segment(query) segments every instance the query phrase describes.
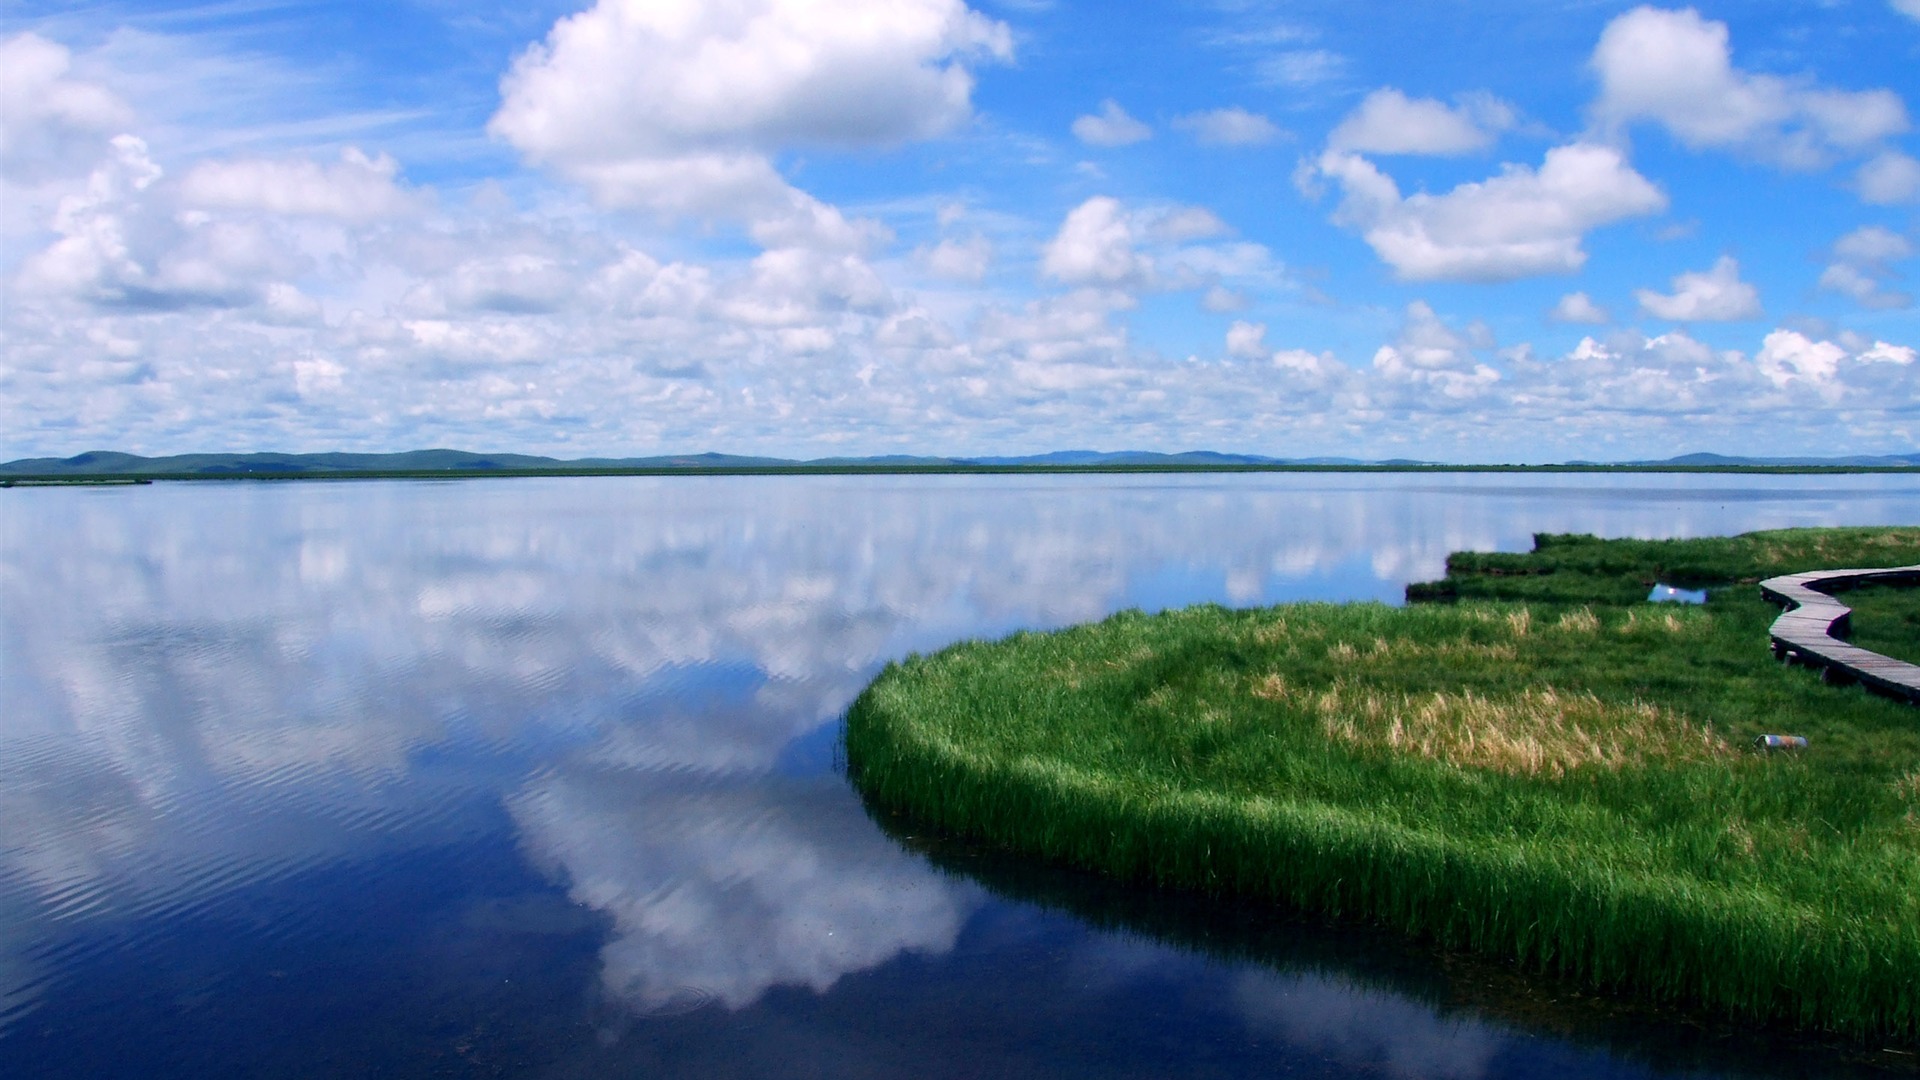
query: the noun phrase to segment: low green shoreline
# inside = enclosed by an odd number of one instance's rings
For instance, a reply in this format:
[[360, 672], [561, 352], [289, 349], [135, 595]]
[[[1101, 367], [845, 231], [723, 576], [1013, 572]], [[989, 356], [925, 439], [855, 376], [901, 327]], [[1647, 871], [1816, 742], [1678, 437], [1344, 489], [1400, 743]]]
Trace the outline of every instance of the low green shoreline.
[[[1126, 611], [1098, 624], [961, 645], [889, 666], [850, 708], [844, 741], [850, 774], [873, 806], [957, 836], [1115, 876], [1375, 922], [1420, 938], [1621, 993], [1799, 1028], [1920, 1041], [1920, 711], [1771, 662], [1765, 628], [1778, 611], [1757, 596], [1757, 578], [1802, 569], [1920, 563], [1920, 529], [1789, 530], [1710, 540], [1647, 542], [1542, 536], [1530, 555], [1455, 555], [1446, 580], [1410, 589], [1415, 606], [1297, 604], [1243, 612], [1206, 606], [1152, 616]], [[1709, 589], [1705, 607], [1642, 603], [1653, 581]], [[1763, 732], [1807, 735], [1807, 752], [1772, 756], [1749, 748]], [[1871, 631], [1886, 649], [1914, 649], [1920, 627], [1878, 623]]]

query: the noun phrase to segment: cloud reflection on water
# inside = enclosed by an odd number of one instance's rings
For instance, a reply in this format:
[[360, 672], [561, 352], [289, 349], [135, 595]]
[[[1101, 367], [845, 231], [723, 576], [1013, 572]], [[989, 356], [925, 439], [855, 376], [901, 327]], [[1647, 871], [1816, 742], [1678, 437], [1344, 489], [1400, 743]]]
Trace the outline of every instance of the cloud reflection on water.
[[823, 988], [902, 953], [949, 950], [978, 897], [901, 854], [864, 820], [850, 794], [833, 777], [783, 775], [783, 755], [830, 724], [884, 659], [966, 638], [1095, 618], [1127, 605], [1397, 597], [1405, 580], [1436, 575], [1450, 550], [1522, 546], [1536, 529], [1667, 537], [1780, 525], [1911, 520], [1914, 485], [1862, 480], [1663, 478], [1660, 485], [1560, 477], [1526, 485], [1469, 477], [1258, 476], [541, 480], [449, 484], [171, 485], [109, 491], [9, 490], [0, 524], [0, 818], [1, 979], [24, 986], [27, 949], [89, 919], [191, 904], [197, 893], [489, 825], [443, 809], [461, 798], [507, 805], [523, 852], [616, 927], [602, 954], [606, 987], [650, 1008], [695, 985], [738, 1007], [778, 984]]
[[1402, 996], [1355, 986], [1334, 978], [1309, 974], [1277, 975], [1262, 971], [1245, 971], [1233, 981], [1232, 1003], [1250, 1029], [1291, 1046], [1312, 1050], [1363, 1075], [1381, 1074], [1412, 1080], [1479, 1080], [1510, 1036], [1480, 1020], [1443, 1017], [1430, 1008]]
[[946, 953], [979, 899], [979, 891], [944, 878], [884, 838], [834, 778], [715, 780], [685, 773], [648, 775], [591, 765], [561, 768], [535, 782], [509, 802], [525, 848], [536, 863], [567, 884], [570, 898], [613, 916], [614, 935], [602, 948], [602, 981], [606, 990], [645, 1011], [666, 1008], [690, 992], [736, 1009], [746, 1007], [775, 985], [803, 986], [824, 993], [843, 975], [876, 967], [903, 952]]

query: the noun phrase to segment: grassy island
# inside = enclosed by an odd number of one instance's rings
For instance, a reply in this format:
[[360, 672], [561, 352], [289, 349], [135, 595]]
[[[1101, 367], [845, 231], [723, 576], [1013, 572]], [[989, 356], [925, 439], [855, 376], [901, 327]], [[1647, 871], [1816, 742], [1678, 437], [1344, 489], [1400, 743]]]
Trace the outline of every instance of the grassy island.
[[[1752, 584], [1778, 572], [1920, 562], [1920, 529], [1785, 530], [1706, 540], [1652, 542], [1541, 535], [1532, 554], [1456, 554], [1443, 581], [1410, 587], [1411, 606], [1298, 604], [1249, 611], [1203, 606], [1153, 615], [1126, 611], [1093, 625], [964, 644], [889, 666], [850, 708], [844, 741], [851, 776], [871, 803], [951, 833], [1115, 876], [1374, 921], [1444, 946], [1487, 954], [1596, 986], [1738, 1017], [1865, 1036], [1920, 1040], [1920, 710], [1771, 661], [1765, 629], [1777, 613]], [[1912, 595], [1858, 592], [1855, 640], [1893, 655], [1920, 655]], [[1705, 606], [1644, 603], [1654, 581], [1709, 591]], [[1806, 752], [1768, 754], [1749, 749], [1758, 733], [1807, 735]]]

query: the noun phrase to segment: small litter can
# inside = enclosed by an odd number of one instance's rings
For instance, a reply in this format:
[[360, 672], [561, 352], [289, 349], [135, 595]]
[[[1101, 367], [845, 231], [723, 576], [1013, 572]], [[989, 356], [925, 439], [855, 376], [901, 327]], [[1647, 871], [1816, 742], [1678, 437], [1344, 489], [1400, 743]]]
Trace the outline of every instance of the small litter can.
[[1805, 749], [1808, 745], [1808, 740], [1804, 736], [1773, 734], [1763, 734], [1755, 737], [1754, 744], [1755, 749], [1766, 751], [1777, 750], [1794, 750]]

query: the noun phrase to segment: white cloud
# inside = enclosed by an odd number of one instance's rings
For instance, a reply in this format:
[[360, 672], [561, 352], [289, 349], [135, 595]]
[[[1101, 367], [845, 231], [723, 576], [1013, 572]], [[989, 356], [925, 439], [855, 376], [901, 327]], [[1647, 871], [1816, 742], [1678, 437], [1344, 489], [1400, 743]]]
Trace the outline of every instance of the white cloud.
[[916, 254], [929, 273], [936, 277], [957, 281], [977, 282], [984, 278], [990, 266], [993, 251], [992, 245], [985, 236], [976, 233], [964, 239], [947, 238], [930, 248], [918, 250]]
[[1498, 371], [1475, 356], [1475, 350], [1493, 344], [1483, 328], [1471, 328], [1464, 334], [1448, 327], [1425, 301], [1415, 301], [1407, 307], [1402, 328], [1395, 342], [1379, 347], [1373, 358], [1374, 371], [1390, 383], [1406, 383], [1433, 390], [1448, 398], [1463, 399], [1481, 396], [1502, 379]]
[[449, 299], [460, 309], [526, 314], [558, 311], [576, 294], [576, 275], [558, 259], [548, 254], [523, 251], [511, 251], [503, 254], [477, 257], [462, 262], [447, 276], [446, 289]]
[[1548, 315], [1551, 320], [1563, 323], [1601, 325], [1611, 321], [1611, 316], [1584, 292], [1573, 292], [1562, 297]]
[[1588, 142], [1549, 149], [1539, 170], [1508, 164], [1499, 176], [1480, 182], [1463, 184], [1443, 195], [1417, 194], [1403, 198], [1395, 182], [1364, 157], [1335, 150], [1325, 151], [1316, 164], [1317, 174], [1337, 181], [1344, 194], [1334, 220], [1359, 230], [1376, 252], [1404, 280], [1500, 281], [1579, 270], [1587, 258], [1580, 241], [1588, 230], [1624, 219], [1658, 212], [1667, 205], [1665, 194], [1632, 168], [1617, 149]]
[[502, 81], [502, 105], [488, 126], [529, 158], [583, 183], [604, 202], [716, 217], [735, 217], [780, 228], [823, 216], [815, 199], [792, 190], [766, 157], [785, 148], [813, 146], [885, 146], [939, 135], [969, 118], [973, 80], [970, 62], [1011, 58], [1011, 31], [954, 0], [759, 0], [714, 5], [696, 0], [601, 0], [594, 7], [556, 22], [546, 40], [520, 55]]
[[1878, 299], [1881, 295], [1879, 284], [1873, 277], [1851, 264], [1840, 262], [1830, 264], [1824, 269], [1817, 283], [1820, 290], [1848, 295], [1866, 306], [1879, 306]]
[[1819, 384], [1832, 381], [1847, 351], [1833, 342], [1812, 340], [1793, 330], [1778, 329], [1766, 335], [1755, 359], [1757, 368], [1778, 387], [1798, 382]]
[[1244, 310], [1250, 302], [1245, 295], [1218, 285], [1209, 288], [1202, 296], [1201, 305], [1204, 310], [1216, 313], [1224, 313]]
[[1113, 99], [1104, 100], [1099, 113], [1080, 116], [1073, 121], [1071, 129], [1076, 138], [1086, 144], [1103, 147], [1117, 147], [1129, 145], [1149, 139], [1152, 134], [1151, 128], [1130, 115]]
[[[95, 134], [97, 159], [46, 203], [1, 306], [0, 427], [22, 451], [112, 443], [144, 449], [185, 448], [215, 429], [249, 445], [484, 445], [580, 452], [715, 445], [783, 453], [933, 448], [975, 453], [995, 445], [1125, 441], [1146, 445], [1274, 446], [1297, 437], [1328, 453], [1373, 444], [1386, 429], [1434, 446], [1482, 456], [1489, 430], [1567, 446], [1590, 413], [1643, 433], [1682, 415], [1732, 432], [1805, 388], [1776, 386], [1745, 353], [1709, 348], [1679, 332], [1640, 342], [1605, 333], [1584, 358], [1535, 360], [1522, 344], [1497, 352], [1485, 330], [1414, 310], [1403, 332], [1363, 343], [1351, 369], [1294, 335], [1326, 333], [1271, 254], [1201, 207], [1097, 198], [1039, 227], [1007, 217], [940, 215], [939, 228], [905, 259], [871, 255], [888, 233], [794, 189], [772, 164], [771, 149], [747, 145], [612, 162], [627, 177], [666, 177], [641, 206], [683, 205], [745, 223], [764, 250], [742, 253], [731, 235], [703, 254], [695, 232], [662, 239], [644, 215], [597, 216], [581, 196], [531, 187], [448, 201], [409, 188], [372, 142], [362, 159], [299, 155], [164, 159], [137, 140]], [[1615, 149], [1578, 143], [1481, 183], [1410, 197], [1360, 154], [1330, 155], [1324, 176], [1346, 195], [1340, 213], [1405, 276], [1497, 279], [1579, 266], [1583, 230], [1663, 201]], [[1825, 332], [1845, 354], [1824, 386], [1865, 438], [1892, 438], [1916, 371], [1894, 326], [1881, 343]], [[1897, 232], [1864, 230], [1835, 242], [1832, 261], [1873, 282], [1899, 259]], [[916, 298], [904, 285], [976, 280], [1023, 245], [1052, 287], [1032, 297], [1001, 273], [990, 291], [937, 285]], [[1190, 289], [1193, 301], [1154, 309], [1150, 345], [1131, 339], [1139, 296]], [[1200, 328], [1243, 320], [1226, 343], [1166, 339], [1174, 308]], [[368, 183], [369, 205], [407, 196], [407, 211], [375, 219], [353, 206], [352, 183]], [[931, 218], [942, 197], [904, 204]], [[1214, 322], [1192, 308], [1239, 313]]]
[[1842, 91], [1819, 87], [1810, 81], [1743, 72], [1732, 64], [1727, 24], [1704, 19], [1692, 8], [1675, 11], [1642, 6], [1615, 18], [1605, 28], [1590, 61], [1601, 82], [1601, 93], [1593, 107], [1597, 120], [1615, 125], [1646, 119], [1660, 124], [1689, 147], [1734, 149], [1792, 168], [1822, 167], [1838, 154], [1868, 153], [1883, 140], [1909, 128], [1904, 102], [1890, 90]]
[[1235, 320], [1225, 334], [1226, 352], [1229, 357], [1240, 360], [1265, 362], [1291, 379], [1296, 387], [1325, 386], [1338, 383], [1350, 376], [1351, 372], [1330, 353], [1314, 353], [1308, 350], [1295, 348], [1274, 350], [1266, 342], [1266, 324]]
[[1332, 150], [1380, 154], [1455, 155], [1476, 152], [1491, 147], [1500, 132], [1512, 127], [1516, 117], [1511, 107], [1488, 95], [1469, 96], [1457, 108], [1433, 99], [1410, 99], [1397, 89], [1383, 88], [1370, 93], [1330, 134], [1327, 146]]
[[691, 0], [604, 0], [588, 10], [558, 21], [545, 42], [522, 53], [502, 82], [503, 103], [490, 127], [537, 160], [620, 160], [731, 146], [767, 150], [798, 145], [886, 145], [937, 135], [968, 118], [973, 81], [966, 62], [984, 57], [1011, 58], [1010, 31], [955, 0], [752, 0], [720, 5]]
[[1891, 5], [1897, 12], [1920, 21], [1920, 0], [1890, 0]]
[[1848, 295], [1864, 306], [1874, 308], [1901, 308], [1913, 303], [1909, 294], [1884, 288], [1886, 280], [1896, 275], [1890, 264], [1912, 257], [1915, 246], [1906, 237], [1879, 226], [1866, 226], [1848, 233], [1834, 243], [1833, 260], [1823, 271], [1818, 283], [1822, 290]]
[[1095, 284], [1120, 285], [1140, 282], [1152, 271], [1151, 259], [1135, 251], [1135, 235], [1132, 223], [1118, 199], [1096, 195], [1068, 213], [1058, 232], [1043, 251], [1042, 270], [1049, 276], [1069, 284]]
[[1877, 205], [1896, 205], [1920, 201], [1920, 161], [1899, 151], [1888, 150], [1879, 154], [1861, 166], [1856, 175], [1856, 185], [1862, 200]]
[[1140, 215], [1140, 220], [1145, 232], [1157, 240], [1174, 243], [1220, 236], [1230, 231], [1224, 223], [1208, 209], [1196, 206], [1177, 206], [1155, 214]]
[[1269, 355], [1265, 340], [1267, 325], [1235, 320], [1229, 327], [1225, 335], [1226, 350], [1229, 355], [1241, 358], [1257, 358]]
[[0, 178], [30, 182], [78, 171], [83, 173], [95, 158], [106, 136], [124, 130], [134, 117], [126, 103], [100, 84], [69, 77], [72, 55], [66, 47], [29, 32], [0, 41], [0, 118]]
[[1680, 322], [1711, 321], [1734, 321], [1757, 318], [1762, 311], [1756, 287], [1740, 280], [1738, 262], [1732, 257], [1722, 256], [1708, 272], [1683, 272], [1672, 279], [1673, 293], [1661, 294], [1649, 289], [1636, 290], [1635, 295], [1643, 312], [1657, 318]]
[[1833, 251], [1836, 257], [1857, 263], [1884, 265], [1891, 262], [1903, 260], [1913, 255], [1915, 250], [1913, 243], [1906, 237], [1879, 226], [1866, 226], [1848, 233], [1835, 242]]
[[1903, 366], [1915, 364], [1916, 359], [1920, 359], [1920, 350], [1910, 347], [1893, 345], [1883, 341], [1876, 341], [1872, 346], [1858, 355], [1856, 359], [1863, 363], [1889, 363]]
[[141, 285], [148, 273], [132, 255], [127, 234], [126, 205], [161, 177], [163, 171], [152, 161], [144, 141], [126, 134], [113, 139], [114, 158], [94, 170], [84, 190], [62, 198], [50, 228], [59, 237], [49, 247], [25, 260], [19, 279], [28, 291], [46, 291], [109, 298], [122, 296]]
[[1229, 229], [1213, 212], [1194, 206], [1156, 206], [1134, 209], [1109, 196], [1093, 196], [1068, 213], [1056, 234], [1042, 250], [1042, 275], [1069, 285], [1134, 291], [1219, 288], [1224, 281], [1277, 284], [1282, 271], [1264, 245], [1218, 240]]
[[1204, 145], [1225, 146], [1242, 146], [1266, 144], [1280, 139], [1285, 133], [1266, 116], [1238, 107], [1228, 107], [1189, 114], [1176, 120], [1173, 126], [1191, 134], [1196, 141]]
[[370, 157], [355, 147], [343, 149], [338, 163], [326, 167], [309, 159], [212, 161], [197, 165], [181, 179], [180, 199], [185, 205], [210, 208], [256, 210], [283, 215], [309, 215], [355, 222], [369, 221], [402, 213], [416, 205], [416, 197], [394, 183], [399, 166], [388, 154]]

